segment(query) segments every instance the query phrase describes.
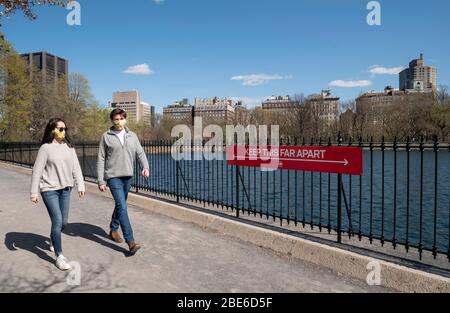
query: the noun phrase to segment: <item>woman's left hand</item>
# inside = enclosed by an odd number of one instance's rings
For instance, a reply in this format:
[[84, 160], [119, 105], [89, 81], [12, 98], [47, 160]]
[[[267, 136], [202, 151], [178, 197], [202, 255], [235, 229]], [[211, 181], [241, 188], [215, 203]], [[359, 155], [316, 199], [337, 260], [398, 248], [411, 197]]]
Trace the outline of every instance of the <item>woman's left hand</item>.
[[79, 197], [82, 198], [85, 196], [85, 192], [83, 191], [84, 192], [79, 192]]

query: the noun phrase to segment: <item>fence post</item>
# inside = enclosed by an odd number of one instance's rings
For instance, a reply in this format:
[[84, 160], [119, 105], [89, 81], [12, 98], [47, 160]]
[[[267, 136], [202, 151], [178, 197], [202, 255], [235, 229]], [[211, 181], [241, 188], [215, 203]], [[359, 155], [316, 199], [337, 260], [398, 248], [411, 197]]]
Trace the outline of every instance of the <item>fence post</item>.
[[437, 221], [438, 215], [438, 177], [439, 165], [438, 167], [439, 161], [439, 145], [438, 138], [439, 137], [435, 136], [433, 146], [435, 162], [434, 189], [434, 223], [433, 236], [434, 238], [432, 251], [434, 259], [436, 259], [438, 254], [437, 239], [437, 225], [438, 219]]
[[28, 158], [29, 164], [27, 164], [31, 167], [32, 167], [34, 162], [32, 161], [31, 154], [31, 143], [28, 143]]
[[239, 183], [240, 173], [240, 169], [238, 165], [236, 165], [236, 216], [238, 219], [240, 214], [239, 209], [239, 203], [240, 199], [239, 198]]
[[[342, 242], [342, 174], [338, 174], [337, 181], [337, 233], [337, 242], [340, 243]], [[338, 139], [338, 146], [341, 146], [342, 140], [341, 134], [339, 132]]]
[[[450, 263], [450, 228], [449, 226], [448, 241], [448, 249], [447, 256]], [[448, 222], [449, 224], [447, 225], [450, 225], [450, 197], [449, 195], [448, 203], [449, 201]], [[449, 140], [448, 147], [448, 151], [450, 154], [450, 137]], [[450, 188], [448, 187], [447, 187], [449, 190], [450, 191]], [[450, 192], [448, 193], [450, 194]]]
[[[236, 165], [236, 187], [236, 216], [238, 219], [240, 214], [239, 209], [239, 184], [240, 172], [239, 165]], [[238, 141], [237, 134], [235, 134], [234, 141], [235, 147], [234, 145], [233, 149], [236, 149], [238, 143], [236, 142]], [[237, 150], [236, 152], [238, 152]]]
[[177, 159], [176, 164], [176, 194], [177, 202], [178, 204], [180, 199], [179, 188], [179, 172], [180, 168], [179, 166], [179, 162]]
[[341, 190], [342, 182], [342, 174], [338, 174], [338, 179], [337, 177], [338, 185], [337, 190], [338, 194], [337, 201], [337, 242], [340, 243], [342, 242], [342, 188]]
[[20, 161], [20, 166], [23, 166], [23, 144], [21, 143], [19, 143], [20, 151], [19, 155]]
[[135, 162], [135, 185], [136, 193], [140, 192], [139, 191], [139, 165], [137, 159]]
[[[176, 182], [176, 202], [179, 203], [180, 199], [179, 182], [180, 177], [179, 176], [180, 172], [179, 174], [180, 167], [179, 162], [179, 155], [181, 155], [181, 150], [176, 152], [180, 153], [179, 154], [176, 159], [175, 161], [175, 165], [176, 169], [175, 168]], [[177, 136], [176, 141], [178, 144], [179, 138]], [[182, 147], [181, 145], [180, 147]]]
[[84, 176], [86, 173], [86, 161], [85, 146], [85, 142], [83, 142], [82, 145], [82, 154], [83, 152], [82, 158], [82, 162]]

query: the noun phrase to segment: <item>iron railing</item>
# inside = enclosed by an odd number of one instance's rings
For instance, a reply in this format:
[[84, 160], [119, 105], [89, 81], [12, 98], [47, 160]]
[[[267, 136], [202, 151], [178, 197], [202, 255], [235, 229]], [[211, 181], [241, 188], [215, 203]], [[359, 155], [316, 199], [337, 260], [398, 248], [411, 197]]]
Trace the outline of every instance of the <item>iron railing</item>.
[[[142, 145], [149, 158], [151, 176], [147, 180], [140, 175], [134, 175], [133, 188], [135, 192], [150, 193], [158, 197], [171, 198], [176, 202], [186, 201], [198, 206], [211, 206], [233, 212], [238, 217], [242, 214], [268, 219], [279, 220], [280, 224], [287, 223], [336, 234], [339, 243], [342, 235], [361, 240], [366, 237], [370, 243], [377, 241], [383, 246], [389, 243], [395, 249], [401, 246], [408, 251], [414, 248], [421, 258], [425, 251], [431, 252], [435, 259], [440, 254], [450, 257], [450, 143], [415, 141], [398, 142], [350, 141], [346, 143], [319, 140], [306, 143], [305, 139], [287, 139], [281, 141], [281, 145], [352, 146], [361, 147], [364, 151], [364, 176], [355, 176], [286, 170], [264, 171], [259, 168], [228, 166], [225, 159], [225, 146], [215, 147], [211, 150], [224, 158], [208, 160], [202, 152], [212, 149], [204, 140], [201, 144], [190, 143], [186, 150], [191, 160], [173, 160], [171, 153], [175, 141], [143, 141]], [[0, 161], [31, 167], [34, 163], [39, 147], [37, 143], [0, 143]], [[98, 143], [78, 143], [76, 148], [86, 180], [95, 180]], [[201, 159], [195, 159], [200, 151]], [[140, 170], [136, 163], [136, 174]]]

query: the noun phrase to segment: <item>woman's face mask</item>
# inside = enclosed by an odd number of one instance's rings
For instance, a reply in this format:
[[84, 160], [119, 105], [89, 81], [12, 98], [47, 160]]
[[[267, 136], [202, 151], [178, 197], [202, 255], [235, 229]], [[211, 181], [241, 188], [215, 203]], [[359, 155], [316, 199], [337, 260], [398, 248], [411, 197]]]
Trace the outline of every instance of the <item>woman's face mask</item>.
[[64, 140], [66, 135], [65, 130], [61, 131], [57, 128], [54, 131], [55, 140], [56, 139], [61, 141]]

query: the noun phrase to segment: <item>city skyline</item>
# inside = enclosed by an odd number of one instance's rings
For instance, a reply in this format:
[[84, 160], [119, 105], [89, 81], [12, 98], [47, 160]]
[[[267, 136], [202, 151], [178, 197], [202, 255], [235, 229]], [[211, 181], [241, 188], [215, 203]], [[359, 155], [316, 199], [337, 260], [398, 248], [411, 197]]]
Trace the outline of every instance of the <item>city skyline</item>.
[[213, 5], [207, 1], [199, 0], [192, 4], [177, 0], [169, 0], [158, 5], [151, 1], [140, 1], [129, 5], [127, 13], [117, 6], [108, 6], [105, 1], [87, 2], [82, 0], [82, 26], [69, 26], [65, 24], [66, 9], [40, 8], [36, 11], [40, 19], [32, 22], [19, 15], [6, 20], [2, 27], [7, 37], [20, 53], [44, 51], [60, 56], [70, 61], [69, 71], [83, 73], [91, 83], [93, 94], [105, 108], [112, 92], [119, 90], [140, 90], [142, 97], [151, 103], [159, 113], [178, 98], [217, 97], [243, 100], [251, 107], [258, 105], [270, 95], [314, 94], [328, 88], [344, 102], [355, 98], [364, 91], [382, 90], [388, 85], [398, 88], [398, 73], [408, 67], [408, 62], [423, 53], [429, 66], [438, 67], [438, 84], [448, 85], [450, 75], [447, 57], [450, 43], [433, 37], [433, 33], [445, 33], [450, 27], [445, 18], [439, 18], [450, 4], [437, 1], [428, 2], [424, 7], [420, 1], [397, 1], [393, 3], [382, 1], [382, 26], [370, 26], [366, 24], [367, 1], [348, 1], [344, 3], [291, 1], [280, 1], [275, 4], [268, 1], [215, 1]]

